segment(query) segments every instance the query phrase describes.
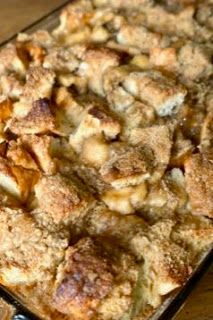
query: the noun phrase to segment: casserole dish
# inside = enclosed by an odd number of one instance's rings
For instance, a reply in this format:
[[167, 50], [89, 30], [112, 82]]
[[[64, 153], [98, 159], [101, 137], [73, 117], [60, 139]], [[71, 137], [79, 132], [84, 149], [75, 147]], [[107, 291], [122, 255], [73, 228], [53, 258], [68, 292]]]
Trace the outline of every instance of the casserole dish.
[[[2, 207], [2, 225], [12, 225], [13, 237], [16, 237], [13, 219], [15, 214], [15, 225], [28, 225], [29, 235], [19, 231], [23, 247], [20, 259], [12, 245], [11, 251], [16, 267], [4, 251], [1, 283], [8, 288], [4, 298], [16, 297], [9, 302], [23, 301], [17, 306], [18, 314], [14, 317], [35, 317], [33, 313], [46, 317], [45, 311], [36, 309], [38, 298], [31, 287], [19, 289], [19, 284], [39, 282], [51, 267], [57, 268], [57, 288], [54, 294], [54, 307], [58, 312], [46, 316], [53, 320], [61, 317], [92, 318], [96, 304], [100, 306], [100, 317], [112, 319], [171, 319], [171, 310], [175, 311], [180, 301], [211, 257], [212, 217], [211, 193], [212, 173], [211, 145], [212, 141], [211, 120], [211, 105], [209, 101], [211, 66], [209, 62], [208, 31], [200, 22], [193, 22], [195, 36], [191, 34], [191, 25], [177, 34], [172, 27], [172, 20], [183, 13], [188, 14], [189, 8], [163, 4], [161, 8], [150, 1], [139, 0], [143, 5], [138, 13], [134, 4], [127, 1], [124, 8], [122, 2], [96, 1], [92, 9], [89, 1], [76, 2], [63, 10], [59, 26], [53, 33], [59, 44], [52, 47], [50, 35], [40, 33], [40, 44], [24, 33], [34, 34], [37, 29], [53, 30], [58, 23], [58, 9], [20, 34], [15, 45], [21, 64], [14, 62], [20, 86], [16, 91], [9, 81], [15, 67], [3, 63], [9, 70], [1, 84], [3, 93], [12, 103], [12, 118], [6, 116], [3, 121], [3, 142], [7, 145], [2, 152], [1, 169], [3, 175], [9, 171], [9, 178], [18, 181], [13, 190], [0, 179], [1, 187], [20, 201], [21, 206], [9, 198], [9, 209]], [[90, 284], [94, 292], [85, 297], [81, 292], [70, 301], [66, 295], [70, 287], [76, 290], [69, 262], [87, 279], [90, 271], [98, 273], [98, 285]], [[101, 298], [111, 296], [109, 304], [113, 305], [115, 290], [121, 290], [121, 300], [115, 304], [123, 304], [123, 293], [125, 304], [130, 305], [122, 315], [108, 314], [108, 303], [102, 305]], [[160, 13], [172, 19], [168, 33], [161, 20], [158, 34], [151, 16]], [[142, 316], [139, 311], [145, 299], [153, 304]], [[192, 267], [188, 260], [188, 251], [200, 257]], [[25, 251], [35, 246], [35, 252], [29, 261]], [[19, 177], [20, 170], [30, 175], [23, 182]], [[77, 114], [67, 110], [72, 103], [76, 104]], [[75, 266], [75, 251], [80, 255], [80, 265]], [[191, 106], [192, 102], [198, 104], [196, 113]], [[201, 105], [208, 103], [208, 110], [203, 111]], [[200, 35], [202, 43], [196, 42], [196, 34]], [[173, 56], [171, 64], [164, 60], [170, 58], [170, 52]], [[38, 243], [36, 234], [41, 232], [42, 236]], [[194, 64], [195, 58], [200, 65], [197, 70]], [[48, 248], [49, 256], [44, 255], [44, 248]], [[26, 187], [25, 181], [30, 181], [32, 187]], [[17, 158], [16, 149], [21, 153], [21, 159]], [[196, 182], [199, 189], [191, 192]], [[30, 70], [25, 80], [25, 68]], [[22, 260], [27, 261], [26, 267], [22, 267]], [[22, 107], [28, 109], [20, 116]], [[85, 258], [94, 261], [87, 265]], [[60, 255], [66, 250], [66, 259]], [[115, 220], [116, 228], [110, 225]], [[67, 232], [75, 235], [71, 239]], [[139, 280], [142, 271], [143, 281]], [[60, 105], [60, 110], [53, 104]], [[29, 244], [24, 245], [29, 237]], [[140, 287], [144, 280], [145, 287]], [[55, 290], [55, 283], [50, 290]], [[65, 300], [61, 302], [61, 294]], [[23, 161], [26, 155], [27, 163]]]

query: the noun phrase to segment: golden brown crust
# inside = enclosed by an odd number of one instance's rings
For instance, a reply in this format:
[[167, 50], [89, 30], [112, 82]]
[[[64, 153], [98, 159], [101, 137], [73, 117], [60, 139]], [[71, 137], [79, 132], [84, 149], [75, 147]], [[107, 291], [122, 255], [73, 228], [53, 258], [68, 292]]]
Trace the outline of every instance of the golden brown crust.
[[119, 62], [119, 55], [109, 49], [105, 48], [101, 48], [103, 49], [91, 49], [86, 52], [84, 57], [84, 61], [80, 64], [79, 69], [79, 73], [82, 77], [86, 77], [88, 80], [88, 84], [90, 89], [91, 89], [96, 93], [100, 95], [104, 94], [103, 90], [102, 81], [104, 74], [107, 70], [107, 69], [118, 66]]
[[18, 166], [17, 166], [1, 157], [0, 160], [0, 186], [7, 192], [12, 195], [16, 198], [23, 202], [27, 201], [28, 197], [32, 191], [32, 189], [39, 177], [39, 173], [32, 170], [25, 169], [24, 167]]
[[[105, 239], [99, 238], [94, 239], [88, 238], [83, 238], [73, 246], [68, 248], [64, 262], [59, 267], [57, 276], [55, 292], [53, 298], [53, 305], [64, 313], [79, 319], [90, 319], [94, 317], [107, 320], [110, 316], [113, 319], [119, 318], [123, 315], [126, 314], [131, 306], [131, 297], [139, 276], [139, 267], [132, 256], [128, 254], [124, 254], [123, 250], [117, 250], [112, 244]], [[126, 275], [128, 269], [130, 272]]]
[[56, 131], [56, 122], [51, 110], [51, 107], [50, 102], [48, 99], [44, 98], [45, 99], [40, 99], [33, 102], [32, 107], [29, 111], [26, 116], [18, 118], [13, 118], [8, 125], [9, 129], [14, 133], [18, 135], [31, 134], [40, 134], [49, 132], [54, 131], [52, 132]]
[[[81, 218], [86, 212], [86, 211], [93, 201], [92, 197], [83, 190], [80, 189], [76, 183], [67, 178], [57, 174], [58, 175], [46, 177], [44, 175], [40, 180], [35, 187], [35, 193], [38, 203], [39, 208], [51, 216], [56, 224], [62, 223], [66, 223], [69, 221], [75, 221]], [[45, 201], [42, 200], [45, 198]]]
[[7, 152], [7, 158], [13, 162], [16, 166], [20, 166], [26, 169], [37, 170], [38, 170], [38, 167], [36, 163], [30, 154], [25, 150], [21, 144], [14, 142], [16, 141], [11, 141], [9, 144]]
[[1, 282], [7, 285], [15, 285], [19, 283], [29, 284], [46, 278], [47, 277], [50, 279], [53, 275], [54, 269], [63, 258], [66, 246], [67, 246], [67, 240], [65, 240], [59, 235], [50, 234], [47, 230], [42, 229], [38, 227], [33, 219], [29, 214], [19, 210], [14, 210], [7, 208], [1, 208], [0, 223], [2, 232], [0, 237], [1, 249], [0, 248], [1, 256], [0, 268], [1, 272]]
[[15, 100], [19, 98], [20, 98], [21, 95], [23, 91], [23, 86], [20, 80], [13, 74], [11, 74], [7, 75], [3, 74], [0, 79], [0, 85], [2, 90], [2, 94], [5, 96]]
[[103, 134], [106, 139], [111, 140], [117, 137], [121, 130], [121, 126], [119, 121], [114, 117], [116, 116], [110, 114], [109, 110], [105, 109], [101, 106], [93, 104], [87, 107], [86, 112], [83, 116], [80, 123], [77, 128], [77, 129], [74, 133], [70, 135], [70, 139], [69, 140], [72, 147], [78, 152], [80, 152], [84, 140], [94, 135], [99, 135]]
[[112, 288], [114, 276], [112, 272], [111, 263], [102, 250], [89, 238], [86, 238], [79, 241], [74, 247], [70, 247], [66, 252], [65, 260], [60, 268], [58, 275], [56, 291], [54, 297], [54, 306], [63, 313], [71, 315], [79, 319], [90, 319], [101, 300], [107, 295]]
[[152, 178], [153, 180], [158, 179], [161, 177], [168, 165], [170, 157], [172, 144], [172, 130], [168, 126], [164, 125], [155, 125], [150, 127], [144, 128], [136, 128], [131, 131], [130, 140], [131, 144], [141, 146], [151, 154], [152, 154], [152, 165], [155, 169]]
[[124, 81], [124, 85], [125, 89], [133, 95], [149, 104], [154, 107], [155, 110], [159, 116], [164, 116], [171, 115], [176, 109], [180, 107], [184, 100], [186, 92], [182, 85], [175, 85], [172, 79], [168, 79], [160, 73], [156, 71], [146, 71], [142, 72], [132, 72]]
[[26, 83], [23, 89], [23, 93], [22, 95], [24, 99], [28, 101], [33, 102], [40, 99], [46, 98], [50, 98], [55, 78], [55, 76], [54, 72], [48, 69], [41, 67], [33, 67], [28, 70], [26, 77]]
[[138, 47], [141, 52], [148, 53], [152, 48], [159, 47], [163, 47], [165, 42], [165, 40], [161, 35], [157, 33], [151, 32], [144, 27], [141, 26], [123, 25], [117, 34], [116, 38], [118, 43], [123, 45], [135, 47]]
[[213, 215], [213, 205], [212, 201], [213, 195], [213, 168], [212, 157], [204, 154], [195, 154], [188, 158], [185, 164], [186, 186], [187, 191], [189, 195], [190, 203], [194, 214], [212, 217]]
[[23, 76], [26, 72], [26, 67], [24, 61], [21, 60], [14, 44], [8, 44], [6, 47], [1, 50], [0, 55], [0, 62], [1, 60], [0, 67], [0, 72], [1, 74], [6, 73], [9, 71], [13, 71], [18, 73], [18, 74]]
[[[145, 8], [146, 20], [145, 25], [150, 28], [162, 33], [170, 35], [176, 35], [180, 37], [184, 37], [198, 41], [202, 40], [207, 41], [211, 38], [211, 32], [206, 28], [202, 27], [198, 24], [194, 18], [195, 8], [191, 5], [185, 7], [177, 13], [170, 12], [161, 6], [157, 5], [156, 6]], [[199, 39], [196, 38], [199, 37]]]
[[52, 159], [51, 148], [53, 142], [53, 138], [48, 136], [25, 135], [24, 135], [20, 138], [20, 141], [26, 149], [27, 150], [33, 155], [37, 164], [37, 168], [39, 167], [41, 170], [47, 174], [52, 174], [56, 173], [56, 164], [53, 158]]
[[103, 165], [100, 170], [100, 173], [104, 181], [111, 183], [115, 187], [123, 187], [138, 184], [142, 182], [150, 176], [150, 172], [152, 168], [152, 160], [149, 156], [153, 155], [146, 154], [146, 150], [142, 147], [138, 146], [137, 147], [125, 146], [121, 144], [115, 145], [111, 147], [109, 158]]

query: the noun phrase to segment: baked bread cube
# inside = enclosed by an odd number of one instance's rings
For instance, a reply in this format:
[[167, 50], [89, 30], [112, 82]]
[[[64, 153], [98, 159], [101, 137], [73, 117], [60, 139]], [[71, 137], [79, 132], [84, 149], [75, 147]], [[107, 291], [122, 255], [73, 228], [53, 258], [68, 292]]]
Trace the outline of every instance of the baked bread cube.
[[88, 85], [91, 90], [98, 94], [102, 96], [104, 95], [103, 86], [103, 77], [105, 72], [109, 69], [115, 67], [119, 65], [119, 55], [111, 50], [106, 48], [101, 48], [103, 49], [89, 49], [85, 54], [84, 58], [79, 67], [78, 74], [82, 77], [86, 77], [88, 81]]
[[10, 131], [17, 135], [34, 134], [42, 134], [57, 131], [56, 120], [52, 112], [51, 108], [51, 104], [49, 100], [45, 98], [34, 101], [31, 108], [27, 113], [27, 114], [21, 117], [14, 117], [7, 123], [7, 127], [11, 130]]
[[136, 128], [131, 131], [129, 139], [130, 143], [135, 146], [139, 146], [145, 150], [148, 153], [152, 155], [152, 171], [150, 175], [150, 180], [154, 182], [155, 181], [160, 179], [167, 167], [169, 163], [171, 153], [172, 143], [172, 134], [173, 129], [166, 125], [155, 125], [145, 128]]
[[146, 28], [142, 26], [132, 25], [124, 24], [119, 30], [116, 36], [116, 39], [118, 43], [124, 45], [139, 48], [140, 51], [144, 53], [149, 53], [149, 52], [152, 48], [159, 47], [164, 47], [166, 43], [166, 40], [161, 34], [152, 32], [150, 31]]
[[25, 284], [29, 285], [41, 281], [46, 281], [53, 278], [58, 265], [63, 259], [67, 245], [68, 247], [67, 239], [63, 237], [63, 234], [52, 234], [46, 230], [40, 228], [30, 214], [19, 209], [10, 209], [5, 207], [1, 207], [0, 222], [1, 229], [0, 244], [0, 249], [1, 259], [0, 264], [1, 278], [0, 282], [4, 285], [13, 286], [20, 284]]
[[109, 156], [107, 160], [100, 169], [100, 173], [104, 181], [111, 184], [113, 188], [119, 189], [119, 188], [137, 185], [143, 182], [149, 178], [151, 174], [153, 167], [153, 159], [152, 154], [141, 146], [135, 146], [135, 147], [122, 144], [123, 143], [113, 143], [110, 149]]
[[81, 150], [84, 140], [90, 137], [95, 135], [99, 136], [102, 134], [108, 140], [112, 140], [116, 138], [121, 131], [121, 127], [120, 123], [113, 114], [112, 114], [105, 108], [100, 105], [92, 104], [87, 107], [80, 123], [75, 132], [71, 134], [69, 140], [71, 145], [78, 154]]
[[36, 167], [38, 170], [38, 168], [42, 170], [45, 174], [49, 175], [57, 173], [56, 172], [56, 164], [54, 158], [53, 160], [52, 151], [54, 141], [52, 140], [55, 138], [48, 136], [26, 135], [22, 135], [19, 139], [19, 141], [28, 152], [35, 158], [36, 163]]
[[2, 189], [3, 189], [10, 194], [20, 201], [24, 203], [28, 200], [28, 198], [33, 190], [34, 185], [38, 181], [39, 177], [39, 173], [34, 170], [30, 170], [18, 165], [11, 163], [7, 160], [1, 157], [0, 158], [0, 185]]
[[33, 170], [38, 170], [38, 167], [35, 161], [29, 152], [24, 148], [22, 144], [14, 141], [11, 141], [9, 144], [6, 155], [7, 155], [7, 157], [11, 162], [17, 166], [20, 166], [26, 169]]
[[19, 99], [22, 94], [23, 90], [23, 84], [18, 77], [14, 76], [16, 75], [12, 73], [10, 74], [2, 74], [0, 78], [0, 85], [2, 92], [2, 94], [8, 98], [15, 100]]
[[127, 314], [132, 302], [131, 296], [137, 281], [139, 267], [135, 263], [134, 258], [127, 254], [124, 256], [122, 251], [119, 251], [112, 247], [106, 242], [90, 239], [92, 238], [83, 238], [74, 245], [67, 249], [65, 259], [58, 269], [55, 291], [53, 297], [53, 306], [61, 312], [75, 318], [82, 319], [90, 319], [94, 317], [102, 319], [118, 319]]
[[184, 98], [186, 94], [186, 90], [179, 83], [178, 85], [171, 79], [165, 77], [164, 75], [157, 71], [145, 71], [141, 72], [133, 72], [128, 75], [124, 80], [124, 88], [134, 96], [147, 103], [151, 105], [159, 116], [167, 116], [171, 115], [177, 111], [184, 101]]
[[153, 29], [157, 32], [161, 32], [168, 35], [191, 39], [200, 42], [207, 41], [211, 39], [211, 31], [204, 27], [199, 25], [194, 17], [196, 8], [192, 5], [187, 6], [176, 12], [172, 12], [168, 10], [164, 7], [159, 5], [154, 5], [156, 6], [142, 8], [142, 10], [146, 15], [146, 20], [145, 25], [149, 28]]
[[40, 99], [45, 99], [43, 98], [49, 99], [51, 96], [52, 90], [55, 80], [55, 74], [52, 70], [39, 66], [37, 67], [32, 67], [27, 71], [26, 78], [26, 82], [23, 88], [22, 98], [23, 100], [31, 102], [31, 103]]
[[213, 201], [212, 203], [213, 195], [213, 169], [212, 154], [202, 154], [198, 153], [193, 155], [192, 155], [186, 160], [185, 165], [186, 189], [189, 196], [190, 203], [191, 205], [192, 213], [196, 215], [207, 216], [212, 218], [213, 214]]
[[76, 222], [85, 215], [87, 211], [94, 201], [93, 197], [91, 196], [79, 182], [77, 179], [72, 180], [59, 174], [52, 176], [43, 176], [38, 182], [35, 187], [35, 196], [38, 202], [38, 207], [48, 215], [52, 218], [55, 224], [66, 224], [70, 222]]
[[211, 52], [207, 46], [191, 42], [184, 45], [178, 50], [174, 48], [166, 48], [164, 49], [155, 47], [151, 51], [150, 58], [150, 62], [153, 66], [162, 68], [179, 74], [185, 79], [189, 81], [195, 81], [202, 78], [208, 78], [213, 72], [213, 67], [211, 63]]
[[15, 45], [13, 44], [9, 44], [1, 50], [0, 55], [0, 74], [4, 74], [10, 72], [14, 72], [21, 76], [22, 78], [26, 73], [26, 61], [24, 61], [23, 57], [20, 57], [19, 53]]

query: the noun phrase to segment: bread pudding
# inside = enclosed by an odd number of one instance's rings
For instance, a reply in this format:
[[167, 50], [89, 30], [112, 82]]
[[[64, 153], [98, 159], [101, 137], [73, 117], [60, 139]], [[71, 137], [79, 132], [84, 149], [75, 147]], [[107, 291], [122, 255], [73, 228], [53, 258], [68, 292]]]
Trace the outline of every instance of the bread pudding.
[[186, 0], [77, 0], [71, 2], [61, 12], [59, 26], [52, 31], [39, 30], [31, 34], [20, 33], [14, 43], [6, 45], [0, 53], [0, 283], [21, 298], [29, 308], [43, 320], [148, 320], [170, 293], [181, 288], [189, 278], [201, 257], [213, 245], [213, 132], [212, 61], [213, 45], [212, 1]]

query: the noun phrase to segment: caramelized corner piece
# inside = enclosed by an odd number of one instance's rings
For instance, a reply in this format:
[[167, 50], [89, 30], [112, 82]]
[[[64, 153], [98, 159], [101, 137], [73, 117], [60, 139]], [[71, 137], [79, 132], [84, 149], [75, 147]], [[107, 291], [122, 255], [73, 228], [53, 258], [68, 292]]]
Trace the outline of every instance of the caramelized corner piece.
[[66, 253], [65, 259], [58, 269], [55, 291], [53, 297], [53, 306], [62, 313], [74, 318], [84, 320], [94, 319], [93, 317], [103, 319], [121, 319], [128, 311], [131, 306], [133, 291], [138, 279], [138, 267], [133, 257], [120, 251], [103, 239], [92, 240], [91, 238], [83, 238], [73, 246], [69, 247]]

